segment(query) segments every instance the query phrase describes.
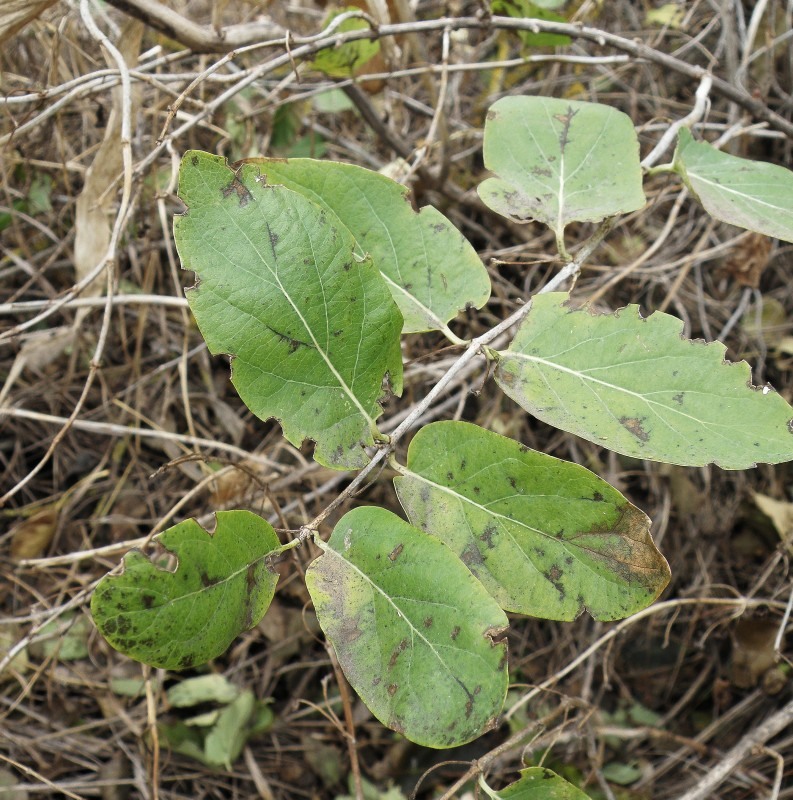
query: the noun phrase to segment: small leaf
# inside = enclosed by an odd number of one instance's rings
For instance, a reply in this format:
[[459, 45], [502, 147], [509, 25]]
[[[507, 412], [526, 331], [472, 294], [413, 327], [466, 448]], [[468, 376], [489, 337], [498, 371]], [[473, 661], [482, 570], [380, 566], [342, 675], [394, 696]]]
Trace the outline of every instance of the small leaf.
[[305, 197], [282, 186], [266, 186], [254, 165], [244, 165], [234, 173], [223, 159], [192, 150], [184, 156], [180, 172], [180, 195], [189, 209], [174, 222], [175, 239], [185, 269], [196, 270], [198, 285], [187, 294], [190, 305], [211, 352], [232, 354], [232, 380], [245, 404], [260, 418], [278, 417], [287, 439], [298, 446], [306, 437], [316, 440], [315, 460], [333, 468], [360, 468], [369, 462], [363, 446], [374, 445], [383, 381], [387, 375], [395, 393], [401, 392], [402, 368], [399, 338], [403, 320], [388, 290], [369, 260], [358, 260], [353, 253], [356, 244], [347, 230], [335, 227], [326, 211]]
[[682, 128], [678, 135], [678, 145], [673, 166], [710, 215], [721, 221], [793, 243], [793, 172], [780, 166], [741, 158], [719, 151], [706, 142], [696, 142], [688, 129]]
[[505, 644], [493, 640], [507, 625], [507, 618], [482, 586], [443, 543], [424, 534], [383, 508], [363, 507], [349, 512], [338, 522], [321, 556], [307, 569], [306, 580], [322, 628], [335, 650], [346, 677], [376, 717], [384, 724], [418, 744], [441, 749], [466, 743], [493, 727], [504, 702], [507, 685]]
[[412, 440], [408, 455], [408, 470], [395, 480], [397, 494], [412, 524], [442, 539], [462, 560], [505, 610], [549, 619], [572, 620], [585, 608], [597, 619], [611, 620], [625, 617], [651, 603], [668, 583], [670, 570], [649, 535], [650, 520], [606, 482], [584, 468], [532, 450], [515, 441], [468, 423], [448, 421], [426, 425]]
[[[531, 0], [491, 0], [491, 13], [496, 14], [502, 14], [512, 18], [522, 19], [526, 18], [557, 22], [566, 22], [565, 18], [551, 11], [550, 9], [563, 5], [563, 2], [552, 3], [542, 2], [531, 2]], [[562, 46], [570, 44], [570, 38], [565, 35], [549, 33], [534, 33], [530, 31], [515, 31], [521, 40], [525, 48]]]
[[589, 800], [589, 796], [579, 789], [549, 769], [542, 767], [531, 767], [520, 771], [521, 776], [519, 780], [496, 792], [481, 781], [486, 792], [493, 800]]
[[58, 618], [47, 623], [39, 632], [29, 646], [29, 652], [33, 657], [42, 659], [54, 656], [61, 662], [79, 660], [87, 657], [89, 653], [87, 641], [91, 632], [91, 623], [85, 616], [67, 612]]
[[770, 387], [756, 388], [751, 385], [751, 372], [747, 362], [731, 363], [724, 360], [725, 346], [718, 342], [706, 343], [682, 338], [682, 321], [659, 311], [642, 319], [635, 304], [612, 314], [596, 314], [585, 308], [577, 309], [566, 306], [569, 294], [550, 293], [533, 297], [531, 309], [508, 350], [501, 353], [495, 375], [497, 383], [515, 402], [543, 421], [624, 455], [685, 466], [702, 466], [713, 463], [726, 469], [745, 469], [762, 463], [778, 463], [793, 459], [793, 408]]
[[561, 241], [565, 226], [572, 221], [598, 221], [610, 216], [635, 210], [644, 206], [638, 141], [630, 118], [613, 108], [598, 104], [542, 97], [505, 97], [495, 103], [487, 113], [484, 137], [484, 165], [498, 176], [484, 180], [478, 190], [483, 201], [496, 212], [520, 222], [536, 220], [548, 225]]
[[172, 707], [189, 707], [208, 702], [231, 703], [239, 694], [239, 689], [221, 674], [208, 674], [186, 679], [169, 688], [167, 692], [168, 701]]
[[[314, 67], [332, 77], [348, 78], [360, 68], [373, 58], [380, 51], [380, 44], [377, 38], [372, 39], [363, 39], [344, 43], [336, 47], [323, 49], [314, 57]], [[341, 33], [370, 28], [368, 21], [364, 19], [354, 17], [344, 21], [336, 28], [336, 32]], [[338, 16], [349, 11], [360, 11], [356, 6], [348, 6], [330, 13], [323, 22], [323, 30]]]
[[246, 742], [248, 733], [248, 726], [253, 714], [255, 703], [255, 698], [253, 693], [250, 689], [242, 691], [237, 698], [219, 712], [217, 721], [206, 737], [204, 744], [204, 751], [207, 764], [221, 766], [231, 771], [231, 765], [239, 756]]
[[446, 328], [446, 323], [467, 307], [481, 308], [490, 296], [490, 278], [474, 249], [449, 220], [433, 207], [427, 205], [416, 214], [410, 203], [408, 189], [381, 174], [353, 165], [330, 161], [254, 159], [249, 162], [258, 164], [269, 183], [281, 184], [304, 195], [335, 215], [339, 226], [345, 226], [356, 240], [359, 254], [369, 253], [375, 266], [384, 278], [404, 318], [403, 334]]
[[114, 648], [137, 660], [159, 668], [183, 669], [203, 663], [223, 653], [238, 634], [258, 624], [272, 600], [278, 577], [265, 562], [265, 556], [281, 546], [276, 534], [266, 521], [247, 511], [225, 511], [216, 513], [216, 531], [211, 535], [191, 519], [178, 524], [155, 537], [155, 541], [178, 558], [177, 569], [172, 572], [155, 565], [139, 551], [133, 550], [124, 557], [124, 572], [103, 578], [92, 596], [91, 609], [98, 630]]

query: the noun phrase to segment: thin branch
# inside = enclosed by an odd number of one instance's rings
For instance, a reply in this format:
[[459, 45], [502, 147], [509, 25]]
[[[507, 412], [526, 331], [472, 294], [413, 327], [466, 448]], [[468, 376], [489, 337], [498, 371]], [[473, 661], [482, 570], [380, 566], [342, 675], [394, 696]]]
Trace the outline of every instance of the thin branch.
[[108, 0], [108, 4], [141, 21], [197, 53], [224, 53], [234, 49], [283, 34], [283, 29], [271, 21], [265, 22], [252, 22], [225, 27], [219, 30], [202, 26], [183, 16], [157, 0]]

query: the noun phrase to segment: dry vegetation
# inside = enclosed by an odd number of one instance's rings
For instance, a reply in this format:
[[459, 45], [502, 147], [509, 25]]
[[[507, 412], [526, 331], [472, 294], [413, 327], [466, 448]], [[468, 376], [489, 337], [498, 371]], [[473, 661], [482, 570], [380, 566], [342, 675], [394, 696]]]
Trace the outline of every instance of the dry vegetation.
[[[646, 17], [658, 3], [584, 0], [568, 17], [676, 57], [679, 68], [581, 35], [565, 47], [524, 52], [516, 35], [487, 27], [479, 2], [394, 3], [395, 19], [480, 16], [481, 26], [388, 38], [377, 81], [328, 94], [334, 83], [305, 60], [326, 12], [310, 0], [211, 4], [201, 0], [171, 0], [166, 4], [199, 26], [162, 32], [105, 4], [75, 1], [54, 4], [2, 43], [0, 110], [0, 346], [0, 797], [333, 798], [346, 793], [353, 750], [366, 780], [425, 798], [473, 793], [474, 781], [453, 788], [477, 758], [495, 787], [511, 781], [522, 763], [546, 763], [602, 798], [793, 798], [790, 686], [782, 616], [792, 589], [789, 565], [793, 524], [790, 465], [740, 473], [667, 467], [624, 459], [531, 420], [484, 378], [485, 363], [451, 388], [424, 418], [465, 418], [597, 471], [653, 517], [655, 539], [671, 564], [673, 581], [660, 604], [617, 627], [584, 616], [572, 625], [517, 619], [510, 638], [512, 681], [503, 726], [460, 751], [438, 753], [412, 746], [381, 727], [342, 685], [321, 639], [300, 574], [313, 555], [308, 547], [292, 552], [269, 615], [207, 669], [269, 701], [273, 718], [226, 771], [173, 752], [161, 728], [198, 712], [169, 704], [165, 691], [186, 676], [147, 670], [112, 651], [92, 629], [86, 603], [94, 584], [128, 550], [179, 519], [245, 506], [290, 531], [318, 515], [349, 480], [284, 442], [277, 425], [256, 420], [234, 395], [225, 359], [210, 357], [182, 299], [192, 277], [179, 271], [171, 236], [177, 159], [190, 147], [228, 155], [316, 155], [406, 175], [418, 205], [435, 204], [472, 240], [490, 269], [494, 296], [485, 310], [458, 322], [460, 336], [478, 335], [505, 317], [558, 271], [553, 238], [539, 226], [512, 227], [476, 202], [486, 106], [505, 93], [541, 94], [611, 103], [632, 115], [646, 155], [671, 123], [689, 114], [699, 82], [687, 65], [709, 68], [741, 97], [727, 97], [717, 82], [699, 133], [739, 155], [790, 165], [793, 74], [790, 3], [690, 0], [672, 18]], [[609, 309], [632, 303], [680, 316], [691, 336], [725, 340], [732, 358], [750, 360], [756, 382], [769, 381], [790, 401], [793, 390], [792, 247], [715, 222], [664, 176], [648, 181], [649, 207], [622, 220], [583, 268], [575, 296]], [[406, 397], [386, 410], [391, 430], [456, 358], [437, 336], [406, 338]], [[385, 470], [329, 520], [359, 502], [395, 503]], [[730, 777], [704, 794], [686, 793], [723, 766]], [[100, 47], [100, 30], [118, 49], [115, 54]], [[144, 679], [133, 694], [120, 678]], [[229, 42], [241, 45], [234, 59], [223, 56]], [[571, 229], [571, 246], [592, 231]]]

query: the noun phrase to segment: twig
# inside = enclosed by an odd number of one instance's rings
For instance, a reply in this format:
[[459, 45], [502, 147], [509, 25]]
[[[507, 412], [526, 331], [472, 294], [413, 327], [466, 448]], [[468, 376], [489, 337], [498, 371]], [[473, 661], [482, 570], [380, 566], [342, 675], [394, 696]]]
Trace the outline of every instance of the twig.
[[665, 153], [674, 142], [680, 129], [684, 127], [690, 127], [695, 123], [700, 122], [706, 114], [710, 104], [709, 95], [713, 82], [713, 76], [706, 73], [701, 79], [695, 94], [695, 104], [690, 113], [670, 126], [652, 150], [641, 163], [642, 168], [648, 169], [656, 165], [661, 156]]
[[153, 0], [108, 0], [109, 4], [145, 23], [151, 27], [198, 53], [223, 53], [229, 50], [281, 34], [283, 30], [272, 22], [262, 23], [251, 22], [227, 27], [220, 30], [202, 26], [170, 9], [167, 4]]
[[793, 700], [745, 735], [725, 756], [719, 763], [712, 767], [708, 771], [697, 783], [694, 787], [684, 794], [677, 800], [701, 800], [714, 796], [713, 792], [738, 766], [741, 762], [753, 752], [764, 747], [766, 742], [793, 724]]

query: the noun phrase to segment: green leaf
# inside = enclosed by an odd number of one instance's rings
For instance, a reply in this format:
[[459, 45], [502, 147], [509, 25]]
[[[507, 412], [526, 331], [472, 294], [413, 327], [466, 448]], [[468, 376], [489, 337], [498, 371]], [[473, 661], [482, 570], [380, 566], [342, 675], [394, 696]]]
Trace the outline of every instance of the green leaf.
[[[513, 18], [522, 19], [527, 18], [545, 21], [562, 22], [566, 21], [564, 17], [553, 12], [549, 9], [561, 6], [563, 2], [550, 3], [546, 2], [531, 2], [531, 0], [491, 0], [491, 11], [494, 15], [501, 14]], [[515, 31], [521, 40], [525, 48], [562, 46], [570, 44], [570, 38], [565, 35], [549, 33], [535, 33], [522, 31]]]
[[496, 792], [486, 785], [484, 781], [480, 781], [487, 794], [494, 800], [589, 800], [588, 795], [549, 769], [542, 767], [531, 767], [520, 771], [521, 776], [519, 780]]
[[446, 328], [446, 323], [467, 307], [483, 307], [490, 295], [490, 281], [486, 270], [472, 246], [452, 224], [435, 208], [428, 206], [416, 213], [411, 206], [407, 188], [376, 172], [353, 165], [329, 161], [257, 159], [250, 161], [259, 165], [268, 182], [281, 184], [304, 195], [336, 216], [333, 224], [346, 227], [357, 241], [359, 254], [368, 253], [385, 280], [404, 318], [403, 334]]
[[495, 103], [487, 113], [484, 137], [484, 165], [498, 176], [484, 180], [478, 190], [483, 201], [496, 212], [520, 222], [534, 219], [550, 226], [560, 243], [565, 226], [574, 221], [599, 221], [610, 216], [635, 210], [644, 205], [638, 140], [629, 117], [613, 108], [599, 104], [542, 97], [505, 97]]
[[384, 508], [368, 507], [351, 510], [337, 524], [322, 554], [307, 570], [306, 579], [320, 625], [333, 646], [346, 677], [379, 721], [417, 743], [439, 749], [467, 743], [493, 727], [503, 704], [507, 686], [505, 643], [493, 641], [509, 623], [503, 612], [476, 579], [442, 542], [417, 530]]
[[29, 646], [30, 653], [33, 657], [42, 659], [54, 656], [61, 662], [84, 659], [89, 655], [88, 640], [91, 630], [91, 623], [83, 614], [67, 613], [43, 626]]
[[413, 525], [440, 538], [456, 553], [505, 610], [549, 619], [572, 620], [585, 608], [597, 619], [611, 620], [625, 617], [651, 603], [669, 582], [669, 566], [653, 544], [649, 531], [651, 521], [610, 485], [581, 466], [556, 459], [469, 423], [448, 421], [426, 425], [412, 440], [408, 455], [408, 470], [394, 480], [400, 501]]
[[741, 158], [718, 151], [708, 143], [695, 141], [688, 129], [682, 128], [678, 135], [678, 145], [673, 166], [710, 215], [721, 221], [793, 243], [793, 172], [780, 166]]
[[167, 690], [168, 701], [172, 707], [188, 707], [208, 702], [231, 703], [239, 694], [239, 689], [221, 674], [209, 674], [186, 679], [174, 685]]
[[719, 342], [707, 343], [682, 338], [682, 321], [658, 311], [643, 320], [634, 304], [613, 314], [597, 314], [585, 308], [575, 309], [567, 306], [568, 294], [550, 293], [533, 297], [531, 309], [508, 350], [499, 354], [495, 378], [500, 387], [522, 407], [541, 420], [627, 456], [687, 466], [701, 466], [712, 463], [727, 469], [746, 469], [758, 463], [777, 463], [793, 459], [793, 408], [769, 387], [753, 388], [749, 364], [724, 361], [726, 347]]
[[395, 393], [401, 393], [402, 371], [400, 340], [402, 318], [386, 286], [369, 259], [360, 260], [353, 254], [355, 243], [348, 231], [333, 225], [327, 212], [305, 197], [282, 186], [265, 186], [257, 167], [248, 164], [233, 172], [223, 159], [193, 150], [184, 156], [180, 172], [180, 194], [189, 211], [175, 220], [174, 234], [184, 268], [196, 271], [199, 284], [187, 293], [190, 305], [211, 352], [232, 354], [232, 380], [245, 404], [260, 418], [278, 417], [286, 438], [298, 446], [306, 437], [316, 441], [314, 458], [323, 465], [338, 468], [360, 468], [369, 462], [363, 446], [374, 444], [383, 382], [387, 375]]
[[206, 736], [204, 743], [204, 751], [207, 763], [213, 765], [224, 766], [227, 770], [231, 770], [231, 765], [240, 755], [247, 739], [248, 731], [247, 727], [252, 717], [255, 704], [255, 698], [253, 692], [249, 689], [241, 692], [237, 698], [219, 712], [217, 721]]
[[114, 648], [137, 660], [159, 668], [182, 669], [201, 664], [223, 653], [238, 634], [258, 624], [272, 600], [278, 577], [265, 563], [265, 556], [281, 546], [276, 534], [266, 521], [247, 511], [224, 511], [216, 513], [216, 531], [211, 535], [191, 519], [178, 524], [155, 537], [155, 541], [179, 559], [176, 571], [169, 571], [153, 563], [139, 551], [133, 550], [124, 557], [124, 571], [118, 575], [108, 575], [100, 581], [92, 597], [91, 610], [99, 631]]
[[[345, 43], [335, 47], [322, 50], [314, 57], [314, 67], [332, 77], [348, 78], [358, 69], [362, 67], [380, 51], [380, 44], [377, 38], [372, 39], [363, 39]], [[335, 31], [341, 33], [370, 28], [369, 24], [364, 18], [353, 18], [343, 21]], [[323, 23], [323, 30], [338, 16], [349, 11], [361, 11], [356, 6], [347, 6], [331, 13], [326, 17]]]

